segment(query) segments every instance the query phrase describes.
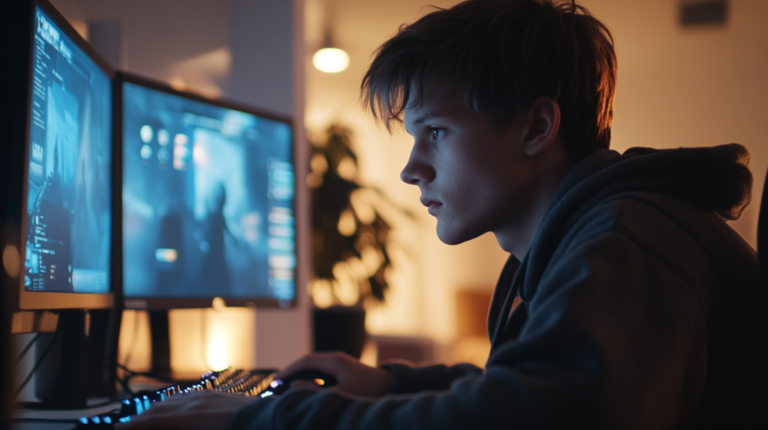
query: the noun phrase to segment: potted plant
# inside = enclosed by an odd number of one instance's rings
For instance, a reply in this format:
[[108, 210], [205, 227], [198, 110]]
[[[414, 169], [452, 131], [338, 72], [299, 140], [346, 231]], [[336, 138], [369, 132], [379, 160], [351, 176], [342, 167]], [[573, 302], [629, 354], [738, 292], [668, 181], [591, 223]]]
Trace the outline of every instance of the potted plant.
[[[351, 134], [348, 129], [335, 125], [328, 128], [325, 139], [312, 142], [309, 173], [306, 181], [312, 192], [312, 249], [314, 276], [308, 288], [314, 303], [315, 351], [343, 350], [359, 358], [366, 340], [364, 303], [383, 302], [388, 287], [386, 273], [392, 264], [387, 249], [390, 226], [376, 208], [376, 203], [389, 202], [379, 190], [360, 184], [357, 171], [357, 157], [351, 146]], [[399, 211], [412, 218], [406, 211]]]

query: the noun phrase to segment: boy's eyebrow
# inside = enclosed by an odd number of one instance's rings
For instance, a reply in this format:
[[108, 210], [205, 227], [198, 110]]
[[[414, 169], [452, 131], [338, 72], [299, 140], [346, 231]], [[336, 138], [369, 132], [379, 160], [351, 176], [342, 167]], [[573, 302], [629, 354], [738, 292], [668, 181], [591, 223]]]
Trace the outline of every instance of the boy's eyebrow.
[[438, 114], [429, 113], [425, 113], [425, 114], [419, 117], [412, 122], [415, 124], [421, 124], [430, 119], [436, 118], [442, 116]]
[[[408, 121], [414, 125], [420, 125], [432, 119], [445, 117], [446, 115], [439, 113], [430, 112], [426, 112], [412, 121]], [[409, 134], [413, 135], [412, 131], [409, 131], [407, 125], [404, 130]]]

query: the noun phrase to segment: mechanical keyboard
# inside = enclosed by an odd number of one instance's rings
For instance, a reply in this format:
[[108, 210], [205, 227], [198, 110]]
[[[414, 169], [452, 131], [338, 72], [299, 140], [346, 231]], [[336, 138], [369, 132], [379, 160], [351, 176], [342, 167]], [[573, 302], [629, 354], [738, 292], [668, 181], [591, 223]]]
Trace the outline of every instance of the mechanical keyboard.
[[199, 382], [183, 386], [175, 385], [156, 391], [143, 391], [133, 398], [122, 400], [119, 409], [109, 413], [80, 418], [74, 429], [113, 429], [115, 423], [130, 421], [131, 417], [139, 415], [151, 407], [153, 403], [163, 401], [170, 397], [200, 391], [213, 390], [239, 394], [249, 397], [265, 397], [273, 394], [270, 388], [275, 388], [283, 382], [275, 379], [276, 371], [272, 370], [241, 370], [227, 369], [222, 371], [210, 371], [202, 375]]

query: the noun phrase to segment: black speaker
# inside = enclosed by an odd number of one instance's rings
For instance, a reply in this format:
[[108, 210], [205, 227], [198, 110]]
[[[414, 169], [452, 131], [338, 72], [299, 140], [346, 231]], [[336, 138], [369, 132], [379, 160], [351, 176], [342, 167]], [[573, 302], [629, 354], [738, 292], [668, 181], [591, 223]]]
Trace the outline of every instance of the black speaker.
[[59, 317], [56, 332], [52, 333], [40, 333], [35, 350], [35, 363], [40, 363], [35, 374], [35, 394], [41, 402], [52, 407], [71, 408], [82, 408], [86, 406], [88, 378], [85, 370], [89, 368], [86, 329], [85, 312], [80, 310], [65, 310], [59, 312]]

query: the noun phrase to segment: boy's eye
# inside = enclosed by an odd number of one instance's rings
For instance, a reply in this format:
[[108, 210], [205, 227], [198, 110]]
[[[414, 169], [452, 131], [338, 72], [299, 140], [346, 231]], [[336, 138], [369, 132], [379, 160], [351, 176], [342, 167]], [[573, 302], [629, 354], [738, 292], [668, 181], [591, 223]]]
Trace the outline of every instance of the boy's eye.
[[443, 134], [444, 133], [444, 129], [435, 127], [430, 127], [430, 137], [433, 139], [439, 139]]

